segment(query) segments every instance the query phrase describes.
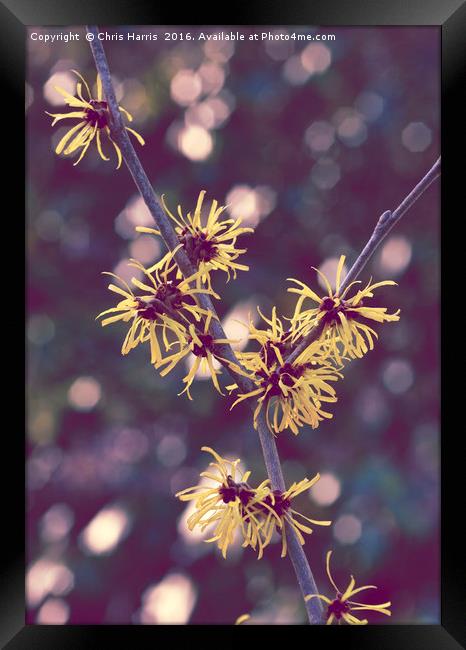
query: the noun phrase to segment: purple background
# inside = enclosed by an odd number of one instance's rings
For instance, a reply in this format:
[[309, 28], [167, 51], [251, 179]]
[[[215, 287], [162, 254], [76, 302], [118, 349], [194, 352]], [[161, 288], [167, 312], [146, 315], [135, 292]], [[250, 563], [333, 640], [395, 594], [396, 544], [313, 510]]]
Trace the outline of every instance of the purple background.
[[[193, 402], [178, 396], [184, 367], [162, 380], [149, 364], [146, 348], [120, 356], [124, 325], [101, 328], [94, 316], [115, 303], [100, 272], [125, 269], [124, 259], [143, 256], [148, 264], [163, 253], [150, 238], [135, 236], [134, 225], [148, 222], [127, 170], [100, 160], [93, 148], [78, 166], [52, 152], [65, 127], [52, 127], [45, 111], [60, 112], [52, 85], [70, 83], [74, 67], [94, 83], [95, 71], [82, 27], [71, 27], [81, 35], [80, 42], [48, 44], [30, 40], [27, 97], [29, 307], [28, 332], [28, 621], [51, 623], [230, 623], [246, 611], [258, 622], [304, 622], [305, 614], [289, 561], [280, 559], [280, 543], [271, 544], [260, 563], [252, 552], [235, 547], [225, 562], [214, 545], [196, 541], [182, 529], [185, 506], [173, 497], [175, 491], [195, 484], [208, 459], [199, 447], [209, 444], [224, 456], [241, 457], [257, 482], [265, 478], [258, 442], [246, 404], [230, 412], [231, 398], [221, 398], [205, 380], [194, 383]], [[336, 34], [336, 41], [211, 43], [163, 41], [164, 28], [109, 28], [108, 33], [158, 33], [159, 40], [139, 43], [125, 41], [104, 43], [121, 104], [135, 115], [134, 126], [147, 140], [137, 151], [157, 192], [166, 194], [169, 205], [192, 209], [201, 188], [255, 225], [256, 233], [241, 240], [249, 250], [241, 260], [252, 268], [225, 286], [223, 276], [214, 279], [222, 298], [218, 311], [223, 318], [234, 308], [242, 320], [259, 305], [267, 314], [274, 303], [285, 316], [291, 313], [294, 298], [286, 290], [288, 277], [296, 277], [320, 289], [311, 266], [320, 266], [344, 253], [352, 263], [382, 211], [396, 206], [439, 156], [439, 32], [437, 28], [320, 28], [320, 34]], [[287, 482], [322, 473], [321, 490], [299, 498], [299, 508], [310, 517], [334, 520], [332, 529], [316, 527], [305, 547], [321, 593], [331, 595], [325, 574], [325, 552], [332, 547], [334, 575], [343, 588], [353, 572], [359, 584], [377, 584], [380, 590], [367, 593], [367, 602], [392, 601], [392, 617], [370, 616], [370, 623], [431, 623], [439, 621], [439, 357], [438, 353], [439, 185], [437, 181], [402, 220], [363, 273], [362, 280], [394, 279], [400, 286], [379, 289], [378, 304], [402, 311], [400, 322], [379, 327], [379, 345], [363, 360], [350, 363], [339, 386], [334, 418], [313, 431], [306, 427], [297, 438], [287, 431], [277, 437]], [[56, 28], [30, 28], [30, 33], [60, 33]]]

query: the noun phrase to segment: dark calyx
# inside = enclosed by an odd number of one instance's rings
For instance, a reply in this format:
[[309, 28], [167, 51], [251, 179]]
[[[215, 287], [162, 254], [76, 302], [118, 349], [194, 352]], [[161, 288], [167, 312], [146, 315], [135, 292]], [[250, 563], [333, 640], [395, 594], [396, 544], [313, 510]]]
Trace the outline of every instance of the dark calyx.
[[168, 282], [159, 286], [153, 300], [146, 302], [138, 298], [138, 312], [140, 316], [148, 320], [156, 321], [161, 314], [169, 314], [174, 311], [181, 309], [184, 304], [195, 304], [195, 301], [189, 296], [184, 295], [170, 280]]
[[228, 503], [233, 501], [238, 497], [244, 507], [247, 505], [250, 499], [254, 497], [254, 490], [246, 483], [236, 483], [229, 474], [227, 478], [227, 486], [221, 485], [223, 486], [219, 489], [219, 493], [224, 503]]
[[279, 384], [280, 380], [285, 386], [293, 387], [295, 383], [295, 380], [302, 376], [307, 367], [307, 364], [297, 365], [296, 366], [286, 362], [284, 365], [279, 367], [270, 374], [268, 374], [263, 370], [259, 370], [256, 374], [262, 378], [262, 385], [270, 385], [271, 387], [268, 393], [268, 397], [279, 396], [283, 396], [282, 390]]
[[213, 337], [209, 334], [197, 334], [197, 336], [203, 345], [201, 346], [194, 344], [192, 351], [195, 356], [202, 357], [207, 357], [209, 351], [213, 350], [214, 341]]
[[93, 126], [97, 125], [98, 128], [101, 129], [108, 125], [108, 106], [106, 101], [90, 100], [91, 108], [85, 109], [85, 117], [88, 123], [89, 123]]
[[[264, 502], [266, 504], [280, 517], [284, 515], [287, 512], [291, 505], [291, 501], [289, 499], [285, 498], [283, 493], [278, 490], [273, 490], [274, 499], [274, 503], [272, 503], [272, 497], [268, 495], [265, 497]], [[266, 507], [264, 511], [268, 511]]]
[[207, 262], [213, 259], [217, 254], [217, 245], [215, 239], [207, 240], [207, 234], [196, 228], [194, 234], [188, 228], [184, 228], [179, 236], [179, 240], [183, 245], [185, 251], [191, 262], [196, 266], [202, 261]]
[[274, 348], [278, 349], [283, 358], [287, 356], [291, 351], [291, 342], [289, 341], [287, 342], [282, 339], [287, 338], [288, 332], [285, 332], [282, 336], [280, 341], [274, 342], [272, 341], [268, 341], [261, 347], [260, 354], [261, 359], [270, 367], [274, 364], [280, 363]]
[[342, 618], [343, 613], [349, 612], [349, 605], [345, 602], [340, 601], [341, 594], [328, 606], [327, 613], [327, 619], [333, 614], [338, 620]]
[[[336, 305], [334, 300], [329, 297], [325, 297], [322, 301], [320, 307], [320, 311], [325, 311], [326, 313], [322, 319], [323, 324], [329, 324], [340, 323], [340, 319], [338, 315], [339, 312], [343, 312], [347, 319], [354, 319], [360, 316], [357, 312], [348, 307], [345, 301], [342, 299], [340, 304]], [[358, 307], [363, 306], [363, 301], [359, 300]]]

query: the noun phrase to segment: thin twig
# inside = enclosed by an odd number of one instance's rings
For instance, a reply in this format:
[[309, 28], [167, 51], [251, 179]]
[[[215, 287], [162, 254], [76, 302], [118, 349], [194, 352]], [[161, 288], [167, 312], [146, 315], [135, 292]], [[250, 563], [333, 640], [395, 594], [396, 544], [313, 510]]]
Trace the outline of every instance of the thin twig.
[[[157, 225], [163, 239], [169, 250], [173, 250], [180, 244], [175, 231], [156, 196], [125, 129], [114, 91], [107, 61], [102, 44], [98, 37], [98, 27], [89, 25], [86, 30], [95, 37], [89, 44], [101, 79], [111, 118], [110, 128], [112, 137], [121, 150], [123, 158], [140, 193]], [[262, 413], [257, 420], [257, 427], [265, 463], [272, 489], [285, 491], [285, 483], [274, 437], [268, 429]], [[308, 561], [295, 532], [290, 525], [286, 524], [288, 550], [303, 596], [318, 593]], [[226, 335], [218, 318], [210, 296], [206, 294], [199, 294], [198, 299], [201, 306], [213, 314], [209, 331], [215, 339], [227, 339]], [[185, 277], [191, 277], [196, 271], [183, 249], [181, 247], [174, 255], [176, 263]], [[314, 624], [322, 623], [323, 610], [319, 599], [312, 599], [305, 603], [309, 621]], [[249, 392], [255, 388], [255, 384], [250, 379], [234, 372], [228, 364], [224, 364], [227, 369], [243, 392]], [[239, 363], [230, 345], [222, 344], [216, 347], [223, 358], [241, 368]]]
[[[441, 160], [440, 156], [433, 166], [393, 212], [389, 210], [385, 211], [380, 217], [368, 241], [345, 277], [339, 289], [340, 295], [358, 276], [374, 253], [377, 248], [388, 233], [415, 202], [441, 174]], [[319, 325], [313, 328], [309, 333], [297, 346], [284, 361], [287, 363], [291, 363], [313, 342], [319, 338], [323, 330], [324, 325], [321, 320]]]

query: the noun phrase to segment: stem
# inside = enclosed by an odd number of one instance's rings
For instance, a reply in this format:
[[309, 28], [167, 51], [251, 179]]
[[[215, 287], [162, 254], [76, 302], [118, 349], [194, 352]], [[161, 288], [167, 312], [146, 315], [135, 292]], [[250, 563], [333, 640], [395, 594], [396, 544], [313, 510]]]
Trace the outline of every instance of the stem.
[[[102, 44], [98, 37], [98, 27], [88, 26], [87, 31], [95, 36], [90, 45], [97, 69], [101, 79], [111, 118], [110, 129], [112, 138], [120, 148], [124, 160], [140, 193], [157, 225], [163, 239], [169, 250], [173, 250], [180, 244], [170, 220], [165, 213], [143, 168], [126, 131], [115, 95], [107, 60]], [[268, 429], [263, 415], [260, 415], [257, 426], [265, 464], [272, 488], [282, 491], [286, 489], [282, 470], [274, 437]], [[308, 561], [294, 530], [286, 523], [288, 550], [303, 596], [310, 594], [319, 594]], [[209, 332], [215, 339], [227, 339], [226, 335], [220, 322], [210, 296], [206, 294], [199, 294], [198, 299], [201, 306], [213, 314]], [[319, 599], [312, 599], [305, 604], [310, 623], [315, 624], [322, 623], [322, 607]], [[181, 247], [175, 254], [175, 261], [185, 277], [193, 275], [196, 270]], [[255, 384], [249, 379], [233, 371], [228, 364], [224, 365], [242, 391], [249, 392], [255, 388]], [[216, 347], [220, 357], [241, 367], [230, 345], [223, 344]]]
[[[359, 275], [379, 245], [388, 233], [415, 202], [441, 174], [441, 159], [440, 157], [420, 181], [393, 212], [389, 210], [383, 212], [376, 224], [371, 236], [346, 276], [340, 287], [339, 293], [341, 294]], [[320, 337], [324, 326], [320, 324], [312, 329], [309, 333], [290, 354], [285, 361], [287, 363], [292, 363], [309, 345]]]

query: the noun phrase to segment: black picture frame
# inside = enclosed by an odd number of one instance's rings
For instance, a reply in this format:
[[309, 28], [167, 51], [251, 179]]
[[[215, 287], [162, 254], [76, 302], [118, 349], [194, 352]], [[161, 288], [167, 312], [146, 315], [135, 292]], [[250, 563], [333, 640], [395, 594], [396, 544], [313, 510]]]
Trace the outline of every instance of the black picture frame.
[[[466, 3], [461, 0], [339, 0], [315, 1], [237, 0], [235, 6], [223, 7], [225, 13], [207, 7], [201, 16], [207, 25], [271, 25], [368, 26], [435, 25], [441, 27], [442, 49], [442, 215], [442, 251], [457, 220], [464, 219], [459, 207], [464, 201], [461, 173], [464, 168], [464, 91], [466, 51]], [[263, 626], [233, 627], [227, 632], [202, 626], [79, 626], [25, 625], [24, 576], [25, 572], [24, 473], [24, 437], [18, 422], [18, 410], [4, 407], [7, 413], [14, 411], [11, 425], [4, 427], [4, 465], [12, 469], [4, 488], [3, 542], [7, 545], [2, 557], [0, 640], [7, 649], [64, 648], [105, 648], [128, 643], [140, 648], [163, 642], [164, 635], [229, 646], [253, 634], [259, 643], [266, 643]], [[200, 9], [198, 5], [168, 7], [160, 2], [158, 7], [150, 0], [114, 0], [110, 3], [82, 0], [78, 3], [65, 0], [1, 0], [0, 5], [0, 71], [3, 94], [3, 156], [9, 189], [16, 198], [14, 211], [3, 214], [5, 227], [13, 228], [13, 238], [20, 246], [24, 241], [19, 205], [25, 193], [23, 133], [26, 25], [125, 24], [199, 24]], [[323, 631], [323, 627], [296, 626], [288, 632], [309, 635], [307, 642], [314, 643], [343, 634], [338, 640], [351, 648], [451, 650], [463, 647], [466, 639], [465, 581], [460, 579], [464, 556], [461, 528], [465, 489], [459, 483], [461, 455], [457, 453], [463, 427], [459, 400], [442, 389], [441, 578], [441, 623], [437, 625], [384, 625], [344, 628], [345, 632]], [[442, 257], [443, 327], [458, 317], [459, 296], [447, 300], [446, 262], [455, 257], [454, 246], [458, 247], [457, 260], [461, 257], [458, 238]], [[21, 315], [16, 297], [8, 314], [8, 332], [12, 332]], [[447, 424], [447, 415], [451, 409], [460, 416], [457, 424]], [[14, 369], [21, 373], [21, 364], [16, 360], [7, 370], [8, 382]], [[445, 360], [442, 354], [442, 377], [446, 377]], [[458, 275], [451, 280], [461, 286], [462, 276]]]

